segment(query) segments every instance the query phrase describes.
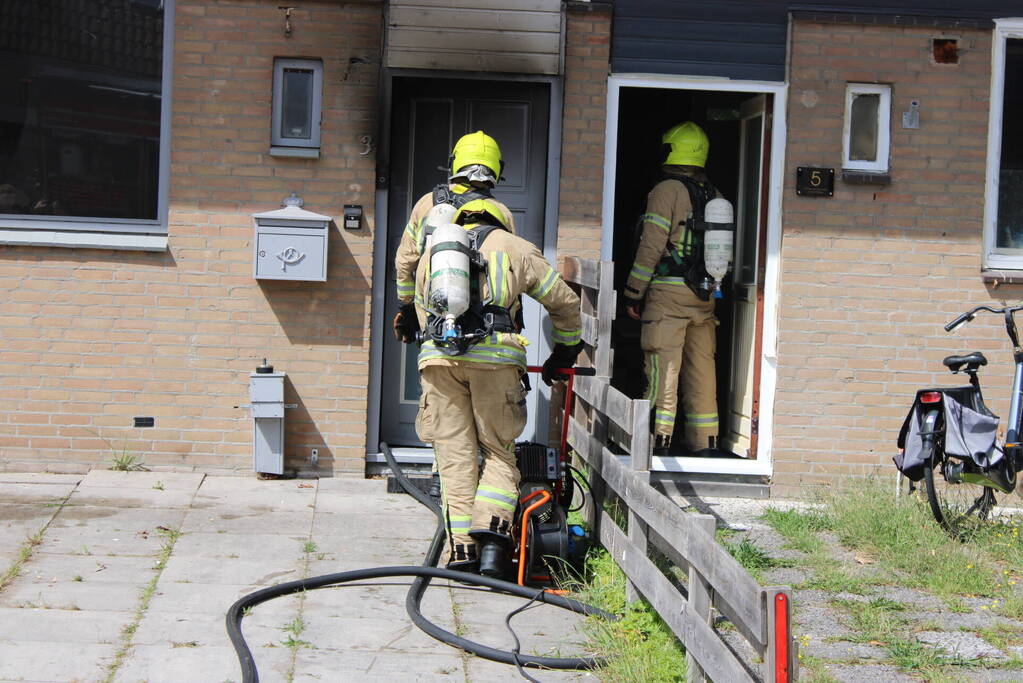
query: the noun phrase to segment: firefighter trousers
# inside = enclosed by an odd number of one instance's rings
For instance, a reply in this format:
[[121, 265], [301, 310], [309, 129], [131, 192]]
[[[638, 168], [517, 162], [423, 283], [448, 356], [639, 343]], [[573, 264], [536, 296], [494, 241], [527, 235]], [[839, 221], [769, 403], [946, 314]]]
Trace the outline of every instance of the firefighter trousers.
[[[525, 391], [521, 382], [521, 370], [516, 366], [483, 366], [454, 362], [444, 365], [429, 365], [421, 369], [423, 395], [417, 427], [421, 439], [433, 443], [441, 484], [450, 550], [449, 563], [476, 560], [476, 542], [470, 534], [489, 533], [510, 541], [511, 527], [517, 504], [520, 474], [516, 466], [514, 443], [526, 423]], [[482, 454], [482, 470], [478, 463]]]
[[644, 352], [647, 387], [646, 397], [653, 406], [653, 431], [655, 435], [672, 435], [677, 417], [679, 379], [682, 385], [682, 406], [685, 423], [685, 446], [692, 451], [716, 446], [719, 429], [717, 402], [715, 357], [717, 320], [714, 315], [714, 301], [702, 301], [683, 284], [658, 286], [654, 284], [648, 291], [642, 318], [641, 347]]

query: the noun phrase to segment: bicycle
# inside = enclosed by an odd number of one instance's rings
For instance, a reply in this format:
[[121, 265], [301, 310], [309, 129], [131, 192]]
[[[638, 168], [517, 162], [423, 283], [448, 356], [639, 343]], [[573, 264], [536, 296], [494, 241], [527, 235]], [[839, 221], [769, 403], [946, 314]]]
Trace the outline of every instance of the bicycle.
[[1018, 473], [1023, 467], [1023, 352], [1013, 314], [1023, 309], [1022, 305], [997, 308], [979, 305], [943, 326], [948, 333], [971, 321], [981, 310], [1004, 316], [1007, 335], [1012, 343], [1015, 367], [1006, 437], [1001, 445], [997, 438], [998, 417], [985, 406], [978, 376], [979, 368], [988, 364], [987, 358], [979, 351], [944, 358], [943, 363], [953, 375], [963, 371], [969, 376], [969, 385], [954, 387], [935, 387], [918, 390], [913, 404], [902, 426], [898, 440], [899, 454], [896, 458], [896, 466], [910, 481], [909, 491], [917, 490], [916, 482], [923, 480], [929, 507], [936, 521], [952, 535], [960, 535], [968, 525], [989, 521], [997, 504], [995, 493], [1012, 494], [1016, 487]]

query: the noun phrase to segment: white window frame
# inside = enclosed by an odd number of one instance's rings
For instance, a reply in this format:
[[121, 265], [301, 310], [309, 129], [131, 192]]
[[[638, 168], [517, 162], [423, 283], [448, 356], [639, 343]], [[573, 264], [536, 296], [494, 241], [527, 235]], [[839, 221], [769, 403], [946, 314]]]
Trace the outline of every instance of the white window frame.
[[[891, 96], [891, 84], [848, 83], [846, 88], [843, 130], [843, 155], [842, 166], [844, 170], [860, 171], [883, 174], [889, 172], [890, 154]], [[876, 161], [850, 160], [850, 139], [852, 103], [857, 95], [879, 94], [877, 152]]]
[[1023, 18], [995, 19], [995, 28], [992, 34], [992, 56], [987, 155], [983, 228], [984, 250], [982, 261], [983, 269], [1023, 270], [1023, 249], [997, 248], [997, 222], [1003, 117], [1006, 43], [1007, 39], [1023, 39]]
[[782, 204], [785, 174], [788, 88], [787, 83], [735, 80], [697, 76], [638, 74], [612, 74], [607, 80], [607, 112], [604, 149], [601, 260], [612, 261], [615, 228], [614, 217], [616, 176], [635, 169], [619, 169], [617, 160], [619, 115], [621, 90], [629, 87], [706, 91], [743, 92], [751, 94], [769, 93], [773, 95], [773, 108], [766, 111], [764, 115], [773, 117], [770, 139], [771, 155], [767, 185], [767, 219], [766, 262], [763, 277], [764, 287], [761, 377], [759, 391], [760, 404], [758, 454], [756, 460], [683, 457], [654, 457], [650, 468], [655, 471], [676, 471], [688, 473], [771, 475], [773, 470], [774, 399], [777, 385], [778, 349], [777, 339], [781, 264]]
[[[323, 60], [312, 58], [275, 58], [273, 70], [271, 130], [271, 142], [270, 155], [275, 156], [287, 156], [309, 158], [319, 158], [321, 138], [323, 68]], [[312, 101], [310, 116], [310, 139], [283, 137], [280, 132], [283, 115], [283, 77], [285, 69], [294, 69], [307, 70], [313, 72]]]
[[41, 246], [149, 251], [163, 251], [167, 250], [168, 200], [170, 181], [170, 169], [175, 0], [164, 0], [163, 41], [158, 178], [157, 217], [153, 219], [128, 219], [0, 214], [0, 245]]

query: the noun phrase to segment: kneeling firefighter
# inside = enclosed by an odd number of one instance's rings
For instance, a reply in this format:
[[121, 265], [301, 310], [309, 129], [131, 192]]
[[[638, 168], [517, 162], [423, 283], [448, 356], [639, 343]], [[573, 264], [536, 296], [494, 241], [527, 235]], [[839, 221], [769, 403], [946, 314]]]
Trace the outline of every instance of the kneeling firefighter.
[[668, 151], [662, 166], [663, 179], [650, 191], [642, 219], [640, 240], [624, 293], [627, 315], [642, 322], [641, 341], [647, 378], [647, 399], [653, 403], [654, 454], [668, 456], [676, 419], [678, 382], [681, 373], [686, 448], [693, 455], [715, 455], [719, 428], [717, 404], [715, 356], [716, 336], [715, 298], [720, 297], [720, 284], [731, 263], [734, 228], [731, 205], [711, 184], [704, 170], [709, 151], [709, 138], [696, 123], [686, 121], [671, 128], [661, 138]]
[[[432, 228], [427, 225], [427, 215], [434, 206], [445, 204], [451, 207], [450, 212], [436, 213], [434, 223], [449, 223], [456, 210], [466, 203], [476, 199], [489, 199], [499, 211], [508, 231], [515, 233], [512, 213], [505, 205], [493, 198], [491, 192], [502, 178], [504, 163], [498, 142], [481, 130], [462, 136], [454, 146], [448, 160], [449, 182], [435, 186], [432, 191], [423, 195], [414, 205], [402, 236], [395, 258], [396, 284], [400, 307], [393, 321], [396, 338], [401, 342], [419, 330], [415, 326], [416, 316], [413, 304], [415, 289], [415, 273], [427, 236]], [[433, 497], [441, 496], [436, 461], [429, 493]]]
[[[505, 572], [520, 475], [515, 461], [514, 442], [526, 424], [526, 391], [523, 380], [526, 366], [525, 340], [516, 321], [521, 306], [520, 295], [526, 294], [545, 306], [550, 315], [556, 346], [544, 365], [543, 377], [546, 384], [558, 378], [558, 369], [572, 367], [581, 348], [579, 300], [533, 244], [508, 232], [502, 210], [490, 200], [476, 198], [457, 210], [453, 223], [440, 224], [435, 215], [415, 275], [415, 304], [421, 344], [418, 360], [424, 397], [416, 427], [421, 439], [433, 443], [440, 474], [449, 541], [448, 568], [499, 576]], [[411, 325], [403, 330], [406, 341], [412, 339]], [[477, 460], [482, 455], [482, 472]]]

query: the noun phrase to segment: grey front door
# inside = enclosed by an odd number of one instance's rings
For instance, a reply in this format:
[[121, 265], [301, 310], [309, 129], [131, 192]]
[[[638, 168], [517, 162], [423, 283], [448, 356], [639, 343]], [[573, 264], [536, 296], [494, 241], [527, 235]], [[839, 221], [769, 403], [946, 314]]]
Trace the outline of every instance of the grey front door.
[[[545, 83], [441, 79], [395, 78], [393, 85], [389, 199], [388, 204], [385, 329], [376, 331], [385, 337], [380, 434], [382, 439], [395, 446], [422, 446], [413, 429], [421, 391], [416, 364], [417, 346], [395, 342], [390, 326], [397, 309], [393, 258], [413, 205], [421, 196], [446, 180], [449, 155], [455, 141], [464, 134], [481, 129], [498, 141], [505, 164], [504, 177], [493, 194], [513, 211], [517, 234], [543, 247], [550, 87]], [[540, 315], [531, 306], [526, 310], [527, 336], [537, 339]]]

